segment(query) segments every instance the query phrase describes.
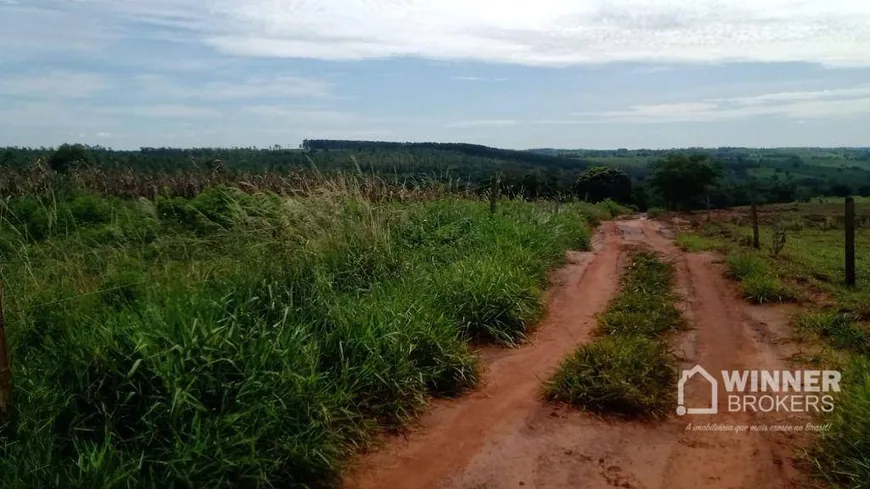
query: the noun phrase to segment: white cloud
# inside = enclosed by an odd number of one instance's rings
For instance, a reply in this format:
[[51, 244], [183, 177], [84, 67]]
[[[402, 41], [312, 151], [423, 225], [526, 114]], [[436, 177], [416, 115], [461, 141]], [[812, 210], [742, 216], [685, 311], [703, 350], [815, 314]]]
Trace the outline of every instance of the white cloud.
[[447, 124], [445, 127], [450, 128], [485, 127], [492, 126], [496, 127], [517, 125], [517, 121], [513, 120], [469, 120], [467, 121], [459, 121]]
[[0, 79], [0, 95], [20, 97], [63, 98], [84, 98], [89, 97], [108, 88], [111, 84], [102, 76], [97, 74], [68, 72], [50, 72], [45, 74], [33, 75], [6, 75]]
[[331, 96], [331, 86], [329, 82], [317, 79], [286, 75], [277, 75], [269, 77], [254, 77], [238, 80], [215, 81], [193, 86], [180, 85], [177, 80], [162, 75], [148, 74], [135, 76], [135, 81], [140, 87], [144, 94], [165, 99], [169, 98], [220, 101], [262, 98], [271, 100], [301, 98], [325, 98]]
[[501, 82], [508, 81], [508, 78], [502, 77], [498, 77], [492, 78], [488, 77], [466, 76], [456, 76], [451, 79], [459, 81], [480, 82]]
[[[700, 0], [685, 3], [672, 0], [538, 0], [534, 3], [497, 0], [127, 0], [95, 0], [75, 2], [45, 0], [52, 8], [31, 8], [13, 4], [0, 4], [0, 27], [8, 27], [12, 33], [1, 33], [0, 40], [22, 46], [33, 41], [44, 47], [50, 40], [56, 50], [78, 45], [93, 47], [101, 37], [158, 36], [157, 32], [137, 33], [132, 22], [143, 23], [181, 43], [196, 39], [229, 55], [347, 60], [408, 56], [441, 59], [465, 59], [533, 65], [559, 65], [621, 61], [665, 62], [776, 61], [804, 61], [838, 65], [870, 65], [870, 3], [865, 0]], [[97, 27], [93, 32], [79, 25], [78, 21]], [[36, 28], [44, 34], [35, 36], [28, 30]], [[46, 21], [52, 30], [38, 25]]]
[[[579, 123], [602, 122], [629, 123], [700, 122], [744, 119], [759, 116], [780, 116], [797, 119], [845, 117], [870, 114], [870, 84], [855, 87], [815, 91], [785, 92], [730, 98], [709, 99], [697, 102], [689, 102], [662, 104], [644, 104], [631, 106], [626, 109], [597, 112], [581, 112], [573, 114], [581, 119], [561, 121], [563, 123]], [[538, 123], [559, 123], [555, 121], [538, 121]]]
[[211, 108], [186, 105], [180, 104], [177, 105], [167, 104], [161, 105], [150, 105], [119, 107], [96, 109], [95, 111], [102, 114], [127, 117], [132, 116], [139, 117], [172, 119], [177, 118], [181, 119], [190, 118], [217, 118], [221, 117], [221, 112]]
[[684, 3], [667, 0], [539, 0], [533, 3], [490, 0], [247, 0], [213, 2], [221, 28], [205, 34], [207, 42], [224, 52], [241, 55], [344, 59], [376, 58], [402, 55], [435, 58], [463, 58], [535, 65], [559, 65], [590, 62], [627, 61], [673, 61], [706, 62], [727, 60], [814, 61], [836, 64], [869, 64], [870, 56], [870, 4], [864, 0], [833, 0], [825, 2], [806, 0], [702, 0]]

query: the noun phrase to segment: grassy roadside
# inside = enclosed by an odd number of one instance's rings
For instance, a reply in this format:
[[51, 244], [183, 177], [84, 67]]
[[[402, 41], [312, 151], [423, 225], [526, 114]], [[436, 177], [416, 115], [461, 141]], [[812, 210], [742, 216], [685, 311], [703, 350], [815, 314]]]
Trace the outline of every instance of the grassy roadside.
[[477, 366], [468, 341], [518, 342], [541, 314], [548, 270], [564, 261], [565, 250], [586, 248], [591, 223], [610, 216], [612, 210], [585, 204], [552, 206], [502, 201], [496, 214], [489, 214], [488, 203], [450, 198], [412, 202], [374, 202], [353, 188], [329, 189], [298, 199], [219, 186], [190, 199], [122, 200], [81, 193], [10, 199], [0, 204], [0, 273], [5, 286], [6, 318], [12, 356], [14, 413], [0, 427], [0, 487], [318, 487], [335, 483], [345, 457], [368, 443], [377, 432], [403, 425], [430, 396], [454, 396], [477, 382]]
[[666, 342], [665, 335], [682, 327], [683, 319], [674, 305], [677, 299], [672, 291], [674, 271], [672, 266], [648, 251], [633, 251], [621, 282], [620, 293], [611, 302], [607, 310], [599, 317], [598, 332], [602, 337], [591, 343], [581, 346], [563, 362], [555, 376], [544, 384], [544, 396], [551, 401], [566, 402], [594, 412], [619, 414], [628, 416], [658, 418], [666, 416], [674, 405], [673, 395], [678, 377], [676, 362]]
[[[808, 454], [819, 478], [835, 487], [865, 487], [870, 477], [870, 338], [870, 238], [864, 226], [856, 232], [858, 286], [850, 289], [843, 284], [843, 233], [841, 217], [842, 204], [771, 206], [762, 217], [761, 236], [762, 250], [756, 251], [748, 247], [751, 230], [742, 216], [728, 216], [683, 232], [679, 238], [681, 242], [692, 244], [704, 243], [703, 249], [717, 249], [726, 255], [729, 273], [739, 281], [747, 299], [757, 302], [795, 300], [802, 308], [793, 318], [795, 340], [821, 346], [820, 351], [806, 359], [812, 364], [843, 370], [844, 380], [843, 392], [838, 395], [836, 409], [824, 419], [832, 428], [818, 437]], [[786, 245], [777, 252], [774, 245], [785, 235]], [[867, 222], [867, 216], [859, 216], [858, 222]]]

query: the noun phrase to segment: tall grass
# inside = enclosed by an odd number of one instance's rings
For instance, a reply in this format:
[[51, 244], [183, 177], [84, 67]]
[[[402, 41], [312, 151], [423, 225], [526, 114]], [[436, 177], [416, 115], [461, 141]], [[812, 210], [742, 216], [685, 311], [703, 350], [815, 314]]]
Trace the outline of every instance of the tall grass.
[[380, 431], [403, 425], [430, 396], [454, 396], [477, 382], [477, 366], [468, 341], [519, 342], [541, 312], [541, 292], [548, 269], [561, 263], [568, 248], [585, 248], [589, 239], [590, 206], [563, 205], [557, 212], [543, 205], [503, 201], [494, 215], [484, 202], [447, 198], [409, 202], [372, 202], [358, 186], [325, 186], [304, 197], [283, 197], [267, 192], [246, 193], [231, 187], [216, 187], [191, 198], [116, 200], [83, 193], [6, 200], [0, 207], [0, 249], [15, 386], [13, 413], [0, 430], [0, 487], [315, 487], [333, 484], [347, 455], [365, 445]]
[[674, 304], [678, 297], [671, 291], [674, 280], [674, 268], [649, 251], [633, 251], [622, 278], [620, 293], [611, 302], [604, 314], [599, 317], [598, 332], [605, 336], [591, 343], [580, 346], [561, 365], [557, 373], [544, 386], [544, 396], [553, 401], [566, 402], [591, 411], [637, 417], [660, 418], [669, 413], [674, 404], [674, 393], [677, 380], [676, 362], [663, 336], [680, 328], [685, 324]]

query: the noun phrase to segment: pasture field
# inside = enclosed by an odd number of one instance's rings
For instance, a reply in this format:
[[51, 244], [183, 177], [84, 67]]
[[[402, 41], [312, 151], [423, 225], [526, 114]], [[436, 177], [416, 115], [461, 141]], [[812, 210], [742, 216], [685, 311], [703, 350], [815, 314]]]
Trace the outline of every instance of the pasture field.
[[[751, 231], [748, 208], [711, 213], [709, 220], [704, 212], [694, 216], [691, 228], [683, 229], [676, 242], [687, 251], [719, 250], [726, 255], [729, 272], [739, 280], [745, 297], [756, 302], [779, 301], [797, 302], [800, 307], [792, 322], [796, 341], [821, 342], [825, 347], [805, 361], [843, 369], [848, 382], [835, 410], [826, 421], [833, 427], [818, 438], [809, 456], [820, 478], [837, 487], [863, 487], [870, 478], [870, 355], [870, 200], [858, 198], [856, 202], [856, 288], [845, 286], [844, 255], [843, 199], [825, 199], [803, 204], [782, 204], [759, 207], [761, 250], [751, 249]], [[784, 236], [784, 246], [778, 247]]]
[[189, 198], [120, 199], [60, 187], [0, 201], [0, 271], [14, 385], [12, 412], [0, 423], [0, 487], [314, 487], [334, 484], [348, 455], [368, 445], [377, 433], [403, 426], [431, 396], [454, 396], [475, 385], [478, 376], [475, 342], [519, 343], [543, 312], [542, 292], [550, 269], [565, 261], [566, 250], [588, 248], [590, 227], [622, 210], [616, 205], [564, 204], [500, 201], [493, 215], [486, 201], [443, 195], [386, 195], [374, 200], [356, 181], [345, 179], [294, 197], [227, 186], [214, 187]]

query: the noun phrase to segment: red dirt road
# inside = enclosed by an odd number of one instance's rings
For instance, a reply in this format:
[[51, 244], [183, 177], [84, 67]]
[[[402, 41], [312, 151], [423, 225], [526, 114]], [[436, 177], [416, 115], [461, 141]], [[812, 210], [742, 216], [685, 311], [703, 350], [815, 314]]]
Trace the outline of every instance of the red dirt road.
[[[807, 420], [781, 413], [771, 415], [727, 414], [724, 405], [726, 396], [720, 392], [720, 414], [677, 416], [655, 423], [600, 419], [570, 408], [550, 405], [541, 400], [540, 385], [578, 344], [592, 341], [596, 314], [604, 310], [617, 289], [625, 249], [643, 243], [675, 261], [679, 291], [685, 298], [681, 306], [693, 329], [684, 335], [676, 347], [685, 369], [699, 363], [710, 371], [745, 369], [786, 369], [785, 322], [783, 310], [746, 305], [710, 254], [684, 254], [675, 247], [660, 224], [646, 219], [605, 223], [596, 236], [594, 253], [573, 253], [571, 263], [558, 271], [549, 298], [549, 314], [526, 345], [516, 349], [486, 349], [482, 354], [485, 367], [481, 389], [459, 399], [436, 402], [406, 437], [387, 439], [381, 449], [362, 457], [343, 482], [346, 489], [421, 488], [489, 489], [514, 487], [551, 488], [780, 488], [797, 487], [800, 477], [792, 459], [797, 440], [780, 433], [691, 431], [687, 424], [800, 424]], [[686, 397], [690, 402], [696, 395], [689, 389]]]

